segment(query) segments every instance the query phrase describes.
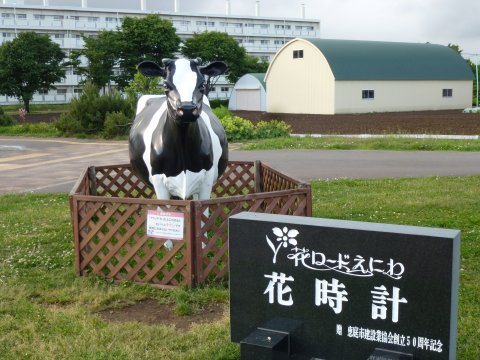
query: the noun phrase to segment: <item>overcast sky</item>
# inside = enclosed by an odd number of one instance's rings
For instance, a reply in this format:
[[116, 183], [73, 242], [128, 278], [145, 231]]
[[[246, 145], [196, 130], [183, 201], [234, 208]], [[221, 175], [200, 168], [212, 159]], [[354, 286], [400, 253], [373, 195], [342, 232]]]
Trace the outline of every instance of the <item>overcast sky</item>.
[[[480, 0], [309, 0], [260, 0], [260, 16], [301, 18], [301, 4], [306, 4], [306, 18], [321, 21], [321, 38], [414, 42], [423, 43], [428, 42], [445, 45], [451, 43], [459, 45], [464, 53], [480, 53]], [[225, 14], [226, 0], [178, 0], [180, 12], [207, 14]], [[88, 7], [114, 7], [118, 9], [140, 9], [141, 0], [88, 0]], [[255, 0], [230, 0], [231, 15], [255, 15]], [[147, 0], [147, 10], [173, 11], [175, 0]], [[49, 0], [49, 5], [69, 5], [80, 6], [82, 0]], [[24, 0], [26, 4], [42, 4], [44, 0]]]

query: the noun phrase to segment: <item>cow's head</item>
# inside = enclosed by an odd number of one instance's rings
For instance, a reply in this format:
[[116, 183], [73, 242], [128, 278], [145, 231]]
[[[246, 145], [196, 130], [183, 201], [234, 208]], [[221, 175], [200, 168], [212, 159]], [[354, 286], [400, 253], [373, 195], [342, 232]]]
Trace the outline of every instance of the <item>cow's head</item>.
[[183, 124], [195, 121], [200, 115], [202, 111], [203, 98], [205, 89], [204, 84], [204, 75], [213, 76], [217, 76], [225, 73], [227, 67], [225, 63], [219, 61], [213, 62], [205, 66], [200, 66], [201, 58], [191, 60], [185, 59], [163, 59], [164, 68], [152, 61], [143, 61], [138, 65], [138, 69], [143, 75], [153, 77], [160, 76], [164, 78], [164, 85], [165, 91], [168, 101], [167, 105], [169, 116], [174, 119], [177, 123]]

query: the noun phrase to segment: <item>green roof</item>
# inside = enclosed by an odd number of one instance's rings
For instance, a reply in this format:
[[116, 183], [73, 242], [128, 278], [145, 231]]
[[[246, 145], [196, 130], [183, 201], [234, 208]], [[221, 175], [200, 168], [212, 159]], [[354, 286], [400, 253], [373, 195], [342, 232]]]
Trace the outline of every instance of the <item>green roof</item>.
[[250, 75], [254, 77], [260, 82], [264, 89], [266, 89], [266, 84], [264, 78], [265, 80], [265, 73], [248, 73], [248, 75]]
[[473, 80], [473, 74], [469, 66], [460, 54], [446, 46], [429, 44], [365, 41], [324, 39], [303, 39], [315, 45], [322, 52], [329, 64], [336, 80]]

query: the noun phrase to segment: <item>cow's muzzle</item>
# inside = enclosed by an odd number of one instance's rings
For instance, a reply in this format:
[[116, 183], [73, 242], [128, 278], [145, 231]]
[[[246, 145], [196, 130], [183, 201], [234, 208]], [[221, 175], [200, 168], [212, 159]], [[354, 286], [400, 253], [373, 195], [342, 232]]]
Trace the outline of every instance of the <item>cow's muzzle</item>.
[[192, 102], [183, 102], [181, 103], [180, 103], [176, 110], [177, 116], [178, 119], [182, 122], [192, 122], [197, 120], [200, 115], [201, 109], [201, 105], [198, 105]]

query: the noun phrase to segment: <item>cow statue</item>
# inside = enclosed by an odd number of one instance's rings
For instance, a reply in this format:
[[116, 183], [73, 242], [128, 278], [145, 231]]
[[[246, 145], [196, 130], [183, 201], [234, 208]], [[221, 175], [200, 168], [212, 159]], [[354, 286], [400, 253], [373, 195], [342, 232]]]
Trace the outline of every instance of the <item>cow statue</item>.
[[213, 62], [205, 66], [200, 66], [201, 58], [191, 60], [185, 59], [162, 59], [164, 68], [151, 61], [143, 61], [137, 67], [143, 75], [152, 77], [161, 76], [164, 80], [165, 95], [145, 95], [138, 100], [136, 116], [129, 137], [129, 152], [131, 165], [135, 174], [153, 187], [158, 199], [181, 198], [210, 199], [213, 184], [226, 168], [228, 160], [228, 145], [225, 132], [220, 122], [210, 109], [208, 100], [204, 93], [204, 75], [217, 76], [225, 73], [227, 66], [222, 62]]

